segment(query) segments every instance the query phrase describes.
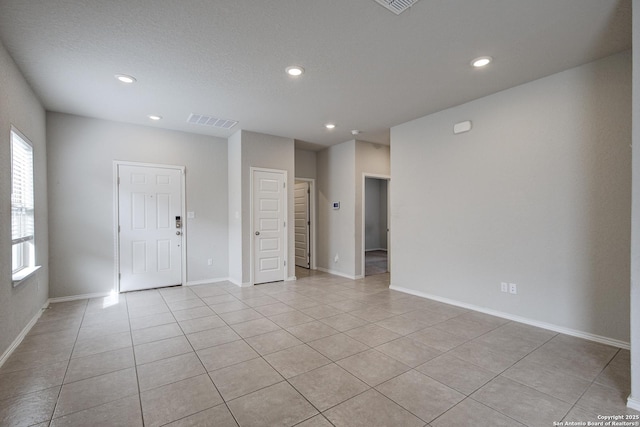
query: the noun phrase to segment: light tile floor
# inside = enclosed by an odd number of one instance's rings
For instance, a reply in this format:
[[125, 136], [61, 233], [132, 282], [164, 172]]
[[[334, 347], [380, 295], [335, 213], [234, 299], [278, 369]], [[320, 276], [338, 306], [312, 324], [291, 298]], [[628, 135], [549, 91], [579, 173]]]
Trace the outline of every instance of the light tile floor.
[[630, 352], [388, 290], [389, 275], [382, 274], [355, 281], [300, 269], [297, 282], [275, 283], [242, 289], [228, 283], [135, 292], [113, 297], [52, 304], [0, 370], [0, 426], [238, 426], [507, 426], [552, 426], [554, 421], [597, 421], [597, 415], [639, 414], [624, 406], [630, 387]]

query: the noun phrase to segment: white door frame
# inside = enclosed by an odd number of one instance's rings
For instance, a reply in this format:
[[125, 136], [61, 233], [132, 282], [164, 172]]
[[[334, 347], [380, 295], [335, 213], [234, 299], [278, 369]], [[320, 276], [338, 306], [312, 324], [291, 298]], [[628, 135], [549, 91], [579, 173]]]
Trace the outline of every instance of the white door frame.
[[311, 178], [295, 178], [293, 182], [298, 181], [308, 182], [310, 191], [309, 198], [309, 204], [311, 227], [310, 232], [311, 236], [311, 240], [310, 247], [311, 252], [310, 269], [312, 270], [316, 270], [316, 221], [315, 192], [316, 180]]
[[182, 262], [181, 275], [181, 285], [186, 285], [186, 265], [187, 227], [187, 223], [185, 215], [186, 209], [186, 175], [184, 166], [125, 161], [113, 160], [113, 187], [114, 225], [113, 229], [114, 235], [114, 290], [119, 293], [120, 291], [120, 242], [118, 228], [119, 230], [119, 197], [118, 174], [120, 165], [171, 169], [180, 170], [182, 178], [181, 181], [181, 207], [182, 227], [181, 264]]
[[391, 177], [387, 175], [368, 173], [364, 172], [362, 176], [362, 198], [361, 205], [362, 207], [361, 212], [362, 217], [361, 237], [362, 241], [361, 248], [361, 277], [365, 278], [365, 250], [366, 246], [365, 239], [365, 224], [366, 220], [365, 216], [366, 212], [366, 196], [366, 178], [371, 178], [385, 180], [387, 181], [387, 230], [389, 230], [387, 233], [387, 268], [388, 272], [391, 272], [391, 248], [390, 211]]
[[259, 171], [263, 172], [280, 173], [284, 175], [285, 192], [283, 205], [284, 221], [285, 222], [283, 242], [284, 246], [284, 259], [286, 263], [283, 270], [283, 276], [282, 280], [286, 281], [289, 277], [288, 273], [289, 269], [288, 256], [288, 231], [289, 227], [288, 214], [288, 198], [290, 189], [288, 185], [288, 175], [286, 170], [273, 169], [257, 167], [250, 167], [250, 231], [250, 255], [249, 260], [250, 266], [250, 286], [254, 286], [254, 249], [255, 243], [254, 235], [255, 231], [254, 226], [254, 190], [253, 186], [254, 176], [254, 172]]

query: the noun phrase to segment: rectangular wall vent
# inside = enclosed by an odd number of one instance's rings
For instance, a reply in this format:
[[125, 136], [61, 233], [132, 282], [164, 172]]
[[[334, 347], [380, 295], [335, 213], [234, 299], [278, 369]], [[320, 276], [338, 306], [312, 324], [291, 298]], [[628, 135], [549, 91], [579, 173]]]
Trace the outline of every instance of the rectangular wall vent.
[[398, 15], [403, 12], [409, 8], [419, 0], [374, 0], [378, 3], [394, 13]]
[[219, 128], [222, 129], [230, 129], [234, 127], [238, 122], [233, 120], [221, 119], [209, 116], [199, 114], [191, 113], [187, 120], [188, 123]]

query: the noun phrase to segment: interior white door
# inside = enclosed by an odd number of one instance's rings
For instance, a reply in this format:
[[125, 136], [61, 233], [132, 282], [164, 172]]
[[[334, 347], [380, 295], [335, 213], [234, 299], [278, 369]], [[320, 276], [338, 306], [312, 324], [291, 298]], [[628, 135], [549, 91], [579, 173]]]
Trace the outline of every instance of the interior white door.
[[309, 182], [300, 182], [295, 184], [294, 188], [295, 218], [295, 259], [296, 265], [305, 268], [310, 268], [310, 211], [309, 207], [310, 187]]
[[182, 284], [182, 244], [183, 238], [182, 219], [182, 170], [173, 168], [153, 167], [130, 165], [118, 165], [118, 202], [120, 291], [123, 292]]
[[286, 199], [285, 176], [283, 172], [277, 172], [253, 170], [253, 215], [254, 249], [254, 284], [284, 280], [286, 269], [285, 255], [286, 217], [285, 203]]

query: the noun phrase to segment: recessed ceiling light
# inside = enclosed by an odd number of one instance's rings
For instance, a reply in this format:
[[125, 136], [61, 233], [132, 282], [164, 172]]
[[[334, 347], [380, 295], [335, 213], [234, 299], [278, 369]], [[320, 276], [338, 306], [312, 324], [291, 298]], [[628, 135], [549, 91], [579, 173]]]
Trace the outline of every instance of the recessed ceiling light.
[[479, 68], [487, 66], [488, 64], [492, 62], [492, 57], [488, 56], [482, 56], [484, 57], [479, 57], [470, 62], [473, 67]]
[[137, 81], [135, 77], [129, 75], [121, 74], [116, 74], [115, 77], [118, 80], [123, 83], [129, 84], [133, 83]]
[[326, 125], [325, 123], [325, 128], [329, 129], [333, 129], [337, 126], [335, 124], [331, 123], [327, 123]]
[[162, 119], [162, 116], [156, 115], [148, 115], [148, 118], [154, 121], [158, 121]]
[[304, 72], [304, 68], [300, 66], [290, 66], [286, 68], [286, 73], [292, 76], [296, 77], [302, 75]]

